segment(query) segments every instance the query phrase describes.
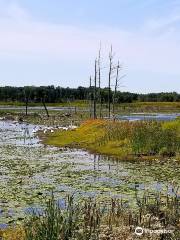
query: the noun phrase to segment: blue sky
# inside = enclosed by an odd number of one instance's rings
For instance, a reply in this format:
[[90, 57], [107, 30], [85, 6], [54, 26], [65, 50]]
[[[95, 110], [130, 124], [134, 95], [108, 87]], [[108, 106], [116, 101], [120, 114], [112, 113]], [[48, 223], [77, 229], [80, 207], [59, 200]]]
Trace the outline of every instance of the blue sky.
[[[119, 89], [123, 91], [142, 92], [180, 91], [180, 0], [93, 0], [89, 1], [81, 0], [38, 0], [0, 0], [0, 85], [15, 85], [19, 86], [30, 85], [56, 85], [73, 87], [82, 86], [87, 86], [89, 75], [93, 73], [93, 64], [98, 51], [100, 40], [102, 45], [102, 66], [107, 67], [107, 54], [112, 43], [115, 54], [114, 65], [119, 59], [123, 65], [122, 75], [126, 74]], [[107, 79], [106, 68], [104, 68], [103, 73], [103, 86], [107, 86]]]

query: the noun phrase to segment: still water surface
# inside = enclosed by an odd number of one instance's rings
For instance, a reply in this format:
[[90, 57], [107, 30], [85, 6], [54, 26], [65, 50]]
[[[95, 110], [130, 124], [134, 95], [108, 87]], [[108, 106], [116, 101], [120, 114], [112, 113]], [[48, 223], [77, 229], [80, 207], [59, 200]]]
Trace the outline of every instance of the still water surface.
[[21, 124], [8, 121], [0, 121], [0, 220], [1, 228], [4, 224], [23, 219], [26, 213], [30, 208], [39, 206], [39, 202], [51, 191], [52, 187], [59, 198], [68, 193], [73, 193], [80, 196], [113, 197], [126, 199], [128, 204], [133, 205], [136, 188], [140, 194], [145, 190], [154, 191], [160, 191], [166, 193], [173, 194], [173, 187], [179, 184], [180, 180], [180, 170], [178, 162], [174, 160], [164, 162], [156, 161], [137, 162], [131, 161], [125, 162], [103, 156], [91, 154], [84, 150], [66, 149], [45, 146], [41, 144], [33, 132], [41, 127], [25, 123]]

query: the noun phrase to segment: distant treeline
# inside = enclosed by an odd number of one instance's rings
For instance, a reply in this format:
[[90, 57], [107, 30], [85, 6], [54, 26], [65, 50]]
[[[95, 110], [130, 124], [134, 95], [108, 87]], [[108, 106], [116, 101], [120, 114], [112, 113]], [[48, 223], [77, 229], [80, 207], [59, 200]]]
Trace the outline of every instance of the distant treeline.
[[[66, 88], [50, 86], [43, 86], [37, 87], [33, 86], [23, 87], [13, 87], [8, 86], [4, 87], [0, 87], [0, 100], [5, 102], [12, 101], [24, 102], [28, 99], [29, 102], [39, 102], [43, 100], [49, 103], [58, 103], [77, 100], [89, 100], [93, 98], [93, 87], [89, 88], [82, 87], [74, 88]], [[146, 102], [176, 102], [180, 101], [180, 94], [175, 92], [165, 93], [159, 93], [139, 94], [127, 92], [122, 92], [118, 91], [116, 95], [116, 103], [130, 103], [135, 101]], [[104, 88], [99, 90], [101, 93], [101, 101], [105, 104], [108, 100], [108, 88]], [[111, 91], [111, 102], [113, 98], [113, 91]]]

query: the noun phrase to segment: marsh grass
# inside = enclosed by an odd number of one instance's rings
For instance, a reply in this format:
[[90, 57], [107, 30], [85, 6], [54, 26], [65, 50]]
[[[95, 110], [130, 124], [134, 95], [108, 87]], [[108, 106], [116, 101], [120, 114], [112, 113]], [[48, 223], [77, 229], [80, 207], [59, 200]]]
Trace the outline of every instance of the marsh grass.
[[175, 186], [172, 190], [172, 194], [163, 194], [160, 192], [153, 192], [145, 191], [143, 195], [138, 195], [138, 190], [135, 191], [136, 207], [133, 209], [122, 200], [124, 199], [110, 199], [98, 200], [94, 198], [85, 198], [77, 200], [77, 198], [73, 195], [65, 197], [65, 204], [63, 207], [59, 205], [53, 194], [49, 197], [44, 208], [44, 211], [37, 212], [27, 217], [26, 221], [22, 223], [21, 227], [11, 228], [0, 232], [0, 236], [4, 240], [122, 240], [139, 239], [134, 233], [136, 226], [152, 230], [164, 229], [168, 230], [172, 230], [172, 234], [169, 233], [157, 235], [146, 233], [141, 236], [141, 239], [160, 239], [158, 240], [167, 239], [180, 239], [180, 207], [179, 188]]
[[163, 123], [155, 121], [145, 121], [129, 122], [125, 122], [109, 123], [106, 128], [106, 133], [104, 137], [101, 141], [105, 143], [107, 141], [119, 141], [123, 142], [128, 145], [132, 152], [130, 153], [137, 155], [141, 154], [142, 155], [152, 155], [159, 154], [165, 156], [165, 155], [170, 156], [174, 156], [179, 152], [180, 148], [180, 139], [179, 135], [180, 131], [180, 121], [177, 120], [170, 123]]
[[[43, 215], [32, 216], [25, 224], [25, 239], [28, 240], [76, 240], [105, 240], [112, 239], [116, 240], [123, 239], [132, 239], [134, 235], [134, 229], [138, 226], [145, 228], [157, 230], [158, 229], [170, 229], [174, 231], [174, 235], [166, 234], [158, 236], [154, 236], [150, 239], [179, 239], [180, 211], [180, 201], [178, 195], [178, 188], [174, 188], [174, 195], [164, 195], [159, 192], [157, 193], [153, 193], [145, 192], [143, 196], [139, 197], [137, 191], [136, 194], [137, 207], [133, 210], [124, 204], [123, 200], [117, 199], [112, 199], [100, 202], [91, 198], [82, 200], [78, 203], [73, 196], [68, 196], [66, 200], [66, 208], [62, 209], [58, 206], [53, 194], [47, 203], [45, 210]], [[140, 239], [146, 239], [151, 236], [145, 235]]]
[[52, 145], [60, 146], [64, 147], [64, 146], [85, 148], [93, 152], [97, 152], [103, 154], [112, 155], [118, 157], [122, 159], [134, 159], [145, 157], [154, 156], [162, 158], [168, 157], [167, 158], [176, 156], [178, 158], [180, 151], [180, 120], [176, 120], [169, 122], [147, 121], [136, 121], [132, 122], [124, 121], [119, 121], [115, 122], [98, 119], [99, 120], [89, 120], [84, 123], [75, 131], [69, 131], [65, 132], [61, 131], [58, 131], [53, 134], [49, 134], [45, 140], [45, 143]]
[[[126, 103], [116, 103], [115, 105], [115, 109], [119, 112], [167, 112], [179, 112], [180, 108], [180, 102], [140, 102], [136, 101], [138, 102]], [[89, 107], [89, 102], [85, 100], [75, 100], [77, 101], [72, 101], [71, 104], [69, 102], [57, 103], [46, 103], [47, 106], [60, 107], [69, 107], [69, 105], [74, 106], [72, 107], [84, 108], [88, 109]], [[13, 101], [15, 102], [6, 101], [8, 102], [0, 101], [0, 106], [25, 106], [25, 103], [21, 102]], [[29, 105], [30, 106], [39, 106], [43, 104], [39, 102], [39, 103], [30, 102]], [[102, 106], [104, 111], [107, 109], [107, 104], [104, 103]]]

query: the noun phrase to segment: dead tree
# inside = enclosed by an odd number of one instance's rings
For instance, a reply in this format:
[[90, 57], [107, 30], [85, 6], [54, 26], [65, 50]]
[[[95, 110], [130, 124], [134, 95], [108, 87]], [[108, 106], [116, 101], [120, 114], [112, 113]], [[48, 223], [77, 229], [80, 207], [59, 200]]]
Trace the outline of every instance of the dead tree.
[[109, 67], [108, 82], [108, 116], [110, 119], [111, 113], [111, 80], [113, 68], [113, 58], [112, 45], [111, 48], [109, 55]]
[[[101, 64], [101, 44], [100, 46], [98, 58], [98, 59], [95, 60], [95, 69], [94, 80], [94, 84], [92, 87], [92, 80], [90, 76], [90, 95], [89, 93], [90, 99], [90, 117], [94, 116], [93, 117], [95, 120], [97, 117], [97, 103], [99, 103], [99, 116], [102, 117], [102, 96], [103, 92], [101, 88], [102, 79], [101, 72], [102, 69]], [[119, 72], [121, 67], [119, 63], [119, 61], [116, 67], [113, 66], [113, 62], [114, 56], [112, 47], [112, 45], [109, 53], [109, 57], [108, 76], [108, 104], [108, 114], [107, 114], [110, 119], [111, 115], [111, 103], [113, 103], [113, 107], [112, 111], [114, 115], [115, 109], [115, 101], [117, 93], [118, 85], [120, 79], [119, 78]], [[111, 91], [112, 81], [115, 77], [115, 88], [114, 92]], [[91, 102], [91, 96], [93, 96], [93, 100]], [[91, 95], [91, 88], [93, 92]]]
[[115, 113], [115, 109], [116, 97], [118, 88], [120, 85], [120, 80], [125, 77], [125, 75], [119, 76], [119, 74], [122, 69], [122, 64], [121, 66], [118, 60], [118, 63], [116, 67], [116, 73], [115, 82], [115, 86], [113, 96], [113, 116]]
[[27, 96], [25, 97], [26, 109], [26, 117], [28, 114], [28, 102], [29, 100]]
[[101, 119], [102, 115], [102, 105], [101, 90], [101, 43], [100, 46], [98, 60], [98, 86], [99, 84], [98, 89], [99, 106], [99, 116]]
[[89, 101], [89, 106], [90, 110], [89, 108], [90, 118], [92, 118], [92, 114], [93, 104], [93, 99], [92, 86], [92, 79], [90, 75], [90, 79], [89, 92], [89, 99], [90, 103]]
[[27, 117], [28, 113], [28, 106], [30, 94], [30, 89], [27, 87], [24, 88], [25, 102], [25, 111], [27, 113], [25, 113]]
[[45, 99], [45, 97], [44, 97], [41, 99], [45, 110], [48, 118], [49, 118], [49, 114], [48, 110], [46, 106]]
[[113, 97], [113, 116], [115, 112], [115, 106], [116, 96], [118, 85], [119, 75], [120, 65], [118, 60], [118, 64], [116, 68], [116, 72], [115, 87]]
[[93, 116], [95, 120], [97, 117], [96, 111], [97, 97], [97, 60], [95, 60], [95, 68], [94, 83], [94, 108], [93, 111], [94, 113]]

